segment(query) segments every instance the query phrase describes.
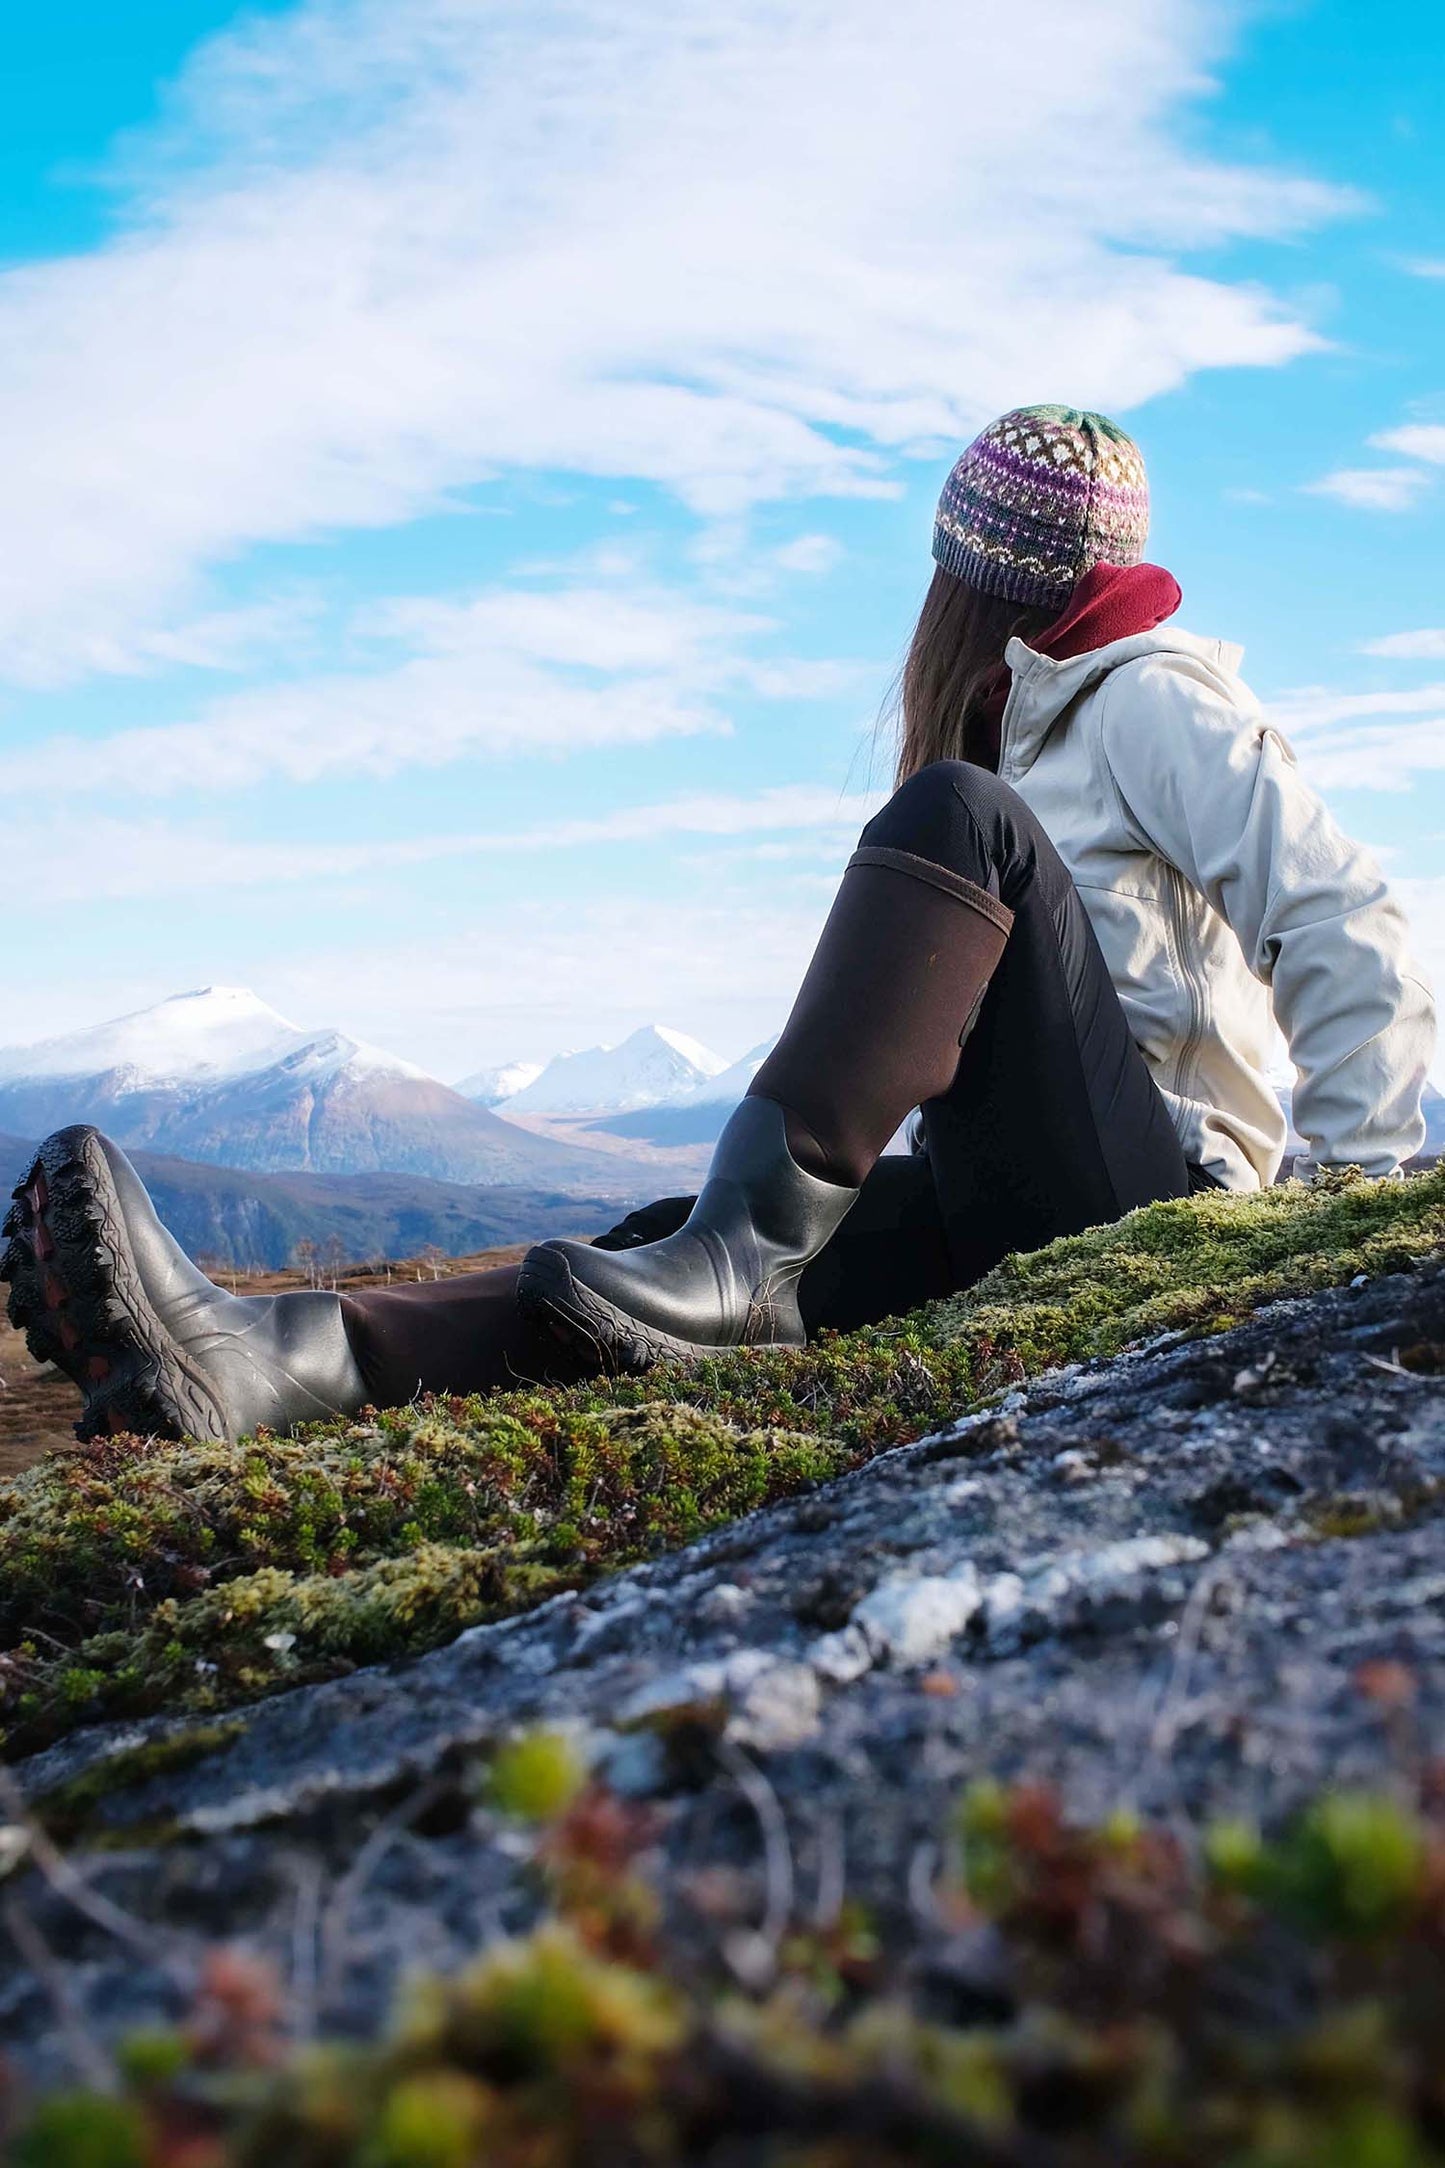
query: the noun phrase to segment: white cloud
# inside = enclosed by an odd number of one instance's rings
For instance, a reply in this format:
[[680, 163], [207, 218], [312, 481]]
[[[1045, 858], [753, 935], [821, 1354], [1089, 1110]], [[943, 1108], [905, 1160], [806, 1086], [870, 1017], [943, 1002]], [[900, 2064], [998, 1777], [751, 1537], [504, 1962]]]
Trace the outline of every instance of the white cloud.
[[276, 887], [296, 882], [312, 885], [448, 860], [543, 854], [603, 844], [812, 832], [827, 851], [839, 852], [879, 807], [883, 794], [799, 784], [774, 787], [749, 796], [706, 793], [520, 828], [338, 843], [324, 837], [272, 841], [252, 839], [203, 824], [182, 825], [162, 820], [127, 820], [68, 808], [60, 820], [36, 816], [27, 822], [27, 848], [46, 868], [46, 900], [58, 904]]
[[1369, 440], [1374, 447], [1399, 453], [1407, 457], [1436, 465], [1445, 465], [1445, 424], [1411, 424], [1378, 434]]
[[1341, 693], [1326, 687], [1304, 687], [1280, 694], [1268, 703], [1269, 718], [1293, 738], [1331, 727], [1338, 723], [1376, 715], [1412, 715], [1445, 703], [1445, 682], [1402, 690], [1376, 690], [1363, 693]]
[[1430, 482], [1428, 474], [1418, 467], [1381, 467], [1364, 469], [1340, 468], [1305, 487], [1307, 493], [1329, 497], [1355, 508], [1386, 512], [1401, 512], [1411, 509]]
[[1412, 660], [1445, 660], [1445, 628], [1425, 628], [1385, 636], [1362, 645], [1360, 652], [1381, 658]]
[[1308, 326], [1260, 289], [1182, 270], [1180, 251], [1297, 231], [1352, 206], [1343, 191], [1182, 151], [1179, 108], [1206, 87], [1226, 18], [1202, 0], [1019, 0], [1007, 13], [928, 0], [737, 0], [574, 0], [555, 10], [504, 0], [315, 0], [279, 17], [252, 17], [200, 49], [170, 100], [167, 130], [127, 153], [114, 240], [89, 255], [10, 269], [0, 292], [0, 668], [37, 683], [143, 649], [179, 616], [202, 612], [204, 572], [266, 540], [304, 541], [405, 519], [509, 468], [652, 480], [707, 516], [733, 516], [760, 499], [888, 490], [896, 458], [926, 442], [955, 441], [1008, 402], [1051, 396], [1126, 409], [1209, 366], [1281, 364], [1317, 343]]
[[721, 704], [732, 693], [795, 701], [834, 695], [856, 681], [859, 666], [830, 660], [758, 655], [750, 644], [773, 629], [770, 619], [672, 591], [597, 581], [548, 589], [498, 588], [462, 602], [409, 598], [379, 603], [366, 612], [364, 646], [411, 649], [393, 668], [346, 671], [251, 687], [210, 702], [195, 721], [132, 728], [97, 738], [56, 736], [0, 754], [0, 787], [17, 792], [62, 788], [71, 799], [98, 792], [136, 797], [249, 788], [273, 778], [305, 784], [333, 775], [386, 777], [409, 767], [434, 768], [477, 753], [517, 755], [636, 744], [730, 727]]
[[[431, 597], [397, 598], [368, 606], [357, 627], [374, 639], [402, 641], [436, 657], [508, 654], [522, 660], [613, 674], [670, 671], [694, 665], [703, 653], [773, 628], [767, 617], [720, 608], [671, 590], [648, 590], [600, 580], [587, 585], [544, 589], [513, 586], [491, 589], [462, 602]], [[630, 559], [597, 568], [623, 576], [633, 570]]]
[[225, 674], [241, 673], [282, 659], [293, 660], [312, 647], [321, 610], [318, 596], [301, 591], [246, 605], [210, 610], [169, 623], [110, 628], [81, 620], [65, 643], [52, 647], [46, 639], [23, 641], [12, 653], [12, 674], [38, 690], [63, 685], [87, 675], [151, 676], [175, 667]]
[[472, 935], [417, 945], [382, 942], [301, 954], [267, 970], [262, 990], [285, 1014], [338, 1020], [355, 1035], [398, 1050], [440, 1076], [456, 1076], [493, 1061], [544, 1056], [566, 1045], [615, 1040], [645, 1021], [664, 1019], [726, 1052], [739, 1053], [776, 1028], [787, 1013], [828, 909], [829, 889], [815, 886], [804, 897], [770, 894], [765, 904], [739, 896], [673, 898], [664, 912], [650, 899], [613, 893], [592, 899], [582, 928], [573, 907], [522, 899], [508, 918], [506, 941], [480, 942]]
[[1296, 746], [1304, 772], [1316, 787], [1403, 791], [1416, 775], [1445, 770], [1445, 683], [1406, 690], [1341, 695], [1326, 688], [1305, 688], [1279, 696], [1268, 704], [1268, 718]]
[[1417, 777], [1445, 771], [1445, 705], [1434, 716], [1411, 724], [1381, 725], [1344, 732], [1325, 742], [1310, 742], [1303, 752], [1303, 766], [1311, 782], [1324, 791], [1336, 788], [1399, 792], [1407, 790]]
[[822, 575], [832, 570], [843, 556], [842, 545], [832, 536], [822, 533], [803, 534], [773, 551], [773, 561], [781, 570], [808, 575]]
[[1406, 260], [1401, 266], [1409, 275], [1428, 280], [1445, 280], [1445, 259], [1418, 258]]

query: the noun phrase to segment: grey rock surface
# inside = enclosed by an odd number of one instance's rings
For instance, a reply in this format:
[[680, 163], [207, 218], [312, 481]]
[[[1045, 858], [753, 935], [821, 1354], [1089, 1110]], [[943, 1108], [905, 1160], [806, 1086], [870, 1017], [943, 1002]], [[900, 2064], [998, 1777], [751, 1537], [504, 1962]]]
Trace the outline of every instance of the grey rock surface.
[[[538, 1899], [516, 1831], [480, 1804], [476, 1775], [491, 1743], [536, 1726], [567, 1729], [598, 1774], [655, 1810], [654, 1872], [668, 1902], [701, 1885], [724, 1891], [740, 1970], [791, 1906], [805, 1916], [847, 1888], [901, 1934], [932, 1935], [929, 1890], [950, 1806], [971, 1778], [1027, 1775], [1056, 1783], [1081, 1819], [1125, 1805], [1190, 1824], [1225, 1811], [1270, 1821], [1327, 1783], [1379, 1783], [1438, 1750], [1445, 1690], [1445, 1278], [1439, 1267], [1275, 1307], [1231, 1334], [1050, 1375], [993, 1410], [666, 1558], [411, 1662], [304, 1689], [244, 1712], [229, 1742], [168, 1776], [111, 1789], [71, 1860], [89, 1891], [125, 1912], [123, 1933], [23, 1861], [5, 1886], [65, 1972], [85, 2021], [102, 2034], [173, 2014], [205, 1943], [230, 1940], [267, 1954], [290, 1978], [309, 2023], [362, 2032], [381, 2024], [399, 1975], [419, 1965], [450, 1966], [534, 1917]], [[53, 1997], [0, 1929], [0, 2035], [42, 2076], [61, 2067]], [[36, 1800], [165, 1726], [98, 1728], [32, 1759], [17, 1775]], [[1409, 1667], [1417, 1698], [1402, 1712], [1360, 1691], [1360, 1666], [1381, 1658]]]

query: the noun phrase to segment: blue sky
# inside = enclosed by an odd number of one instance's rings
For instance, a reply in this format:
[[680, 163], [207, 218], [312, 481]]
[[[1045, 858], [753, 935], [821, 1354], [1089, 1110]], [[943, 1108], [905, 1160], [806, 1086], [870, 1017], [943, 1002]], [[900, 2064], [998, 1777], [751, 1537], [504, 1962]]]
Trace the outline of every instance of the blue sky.
[[893, 0], [485, 0], [323, 0], [301, 7], [81, 0], [10, 25], [0, 96], [0, 779], [10, 811], [12, 910], [0, 1038], [20, 1042], [211, 981], [247, 982], [302, 1024], [336, 1023], [448, 1076], [669, 1021], [734, 1056], [777, 1025], [884, 761], [870, 735], [927, 577], [932, 501], [959, 444], [1006, 405], [1051, 398], [1115, 411], [1145, 446], [1156, 500], [1151, 554], [1179, 574], [1189, 629], [1242, 641], [1250, 677], [1345, 824], [1386, 858], [1437, 978], [1445, 971], [1445, 38], [1427, 7], [1182, 5], [1179, 0]]

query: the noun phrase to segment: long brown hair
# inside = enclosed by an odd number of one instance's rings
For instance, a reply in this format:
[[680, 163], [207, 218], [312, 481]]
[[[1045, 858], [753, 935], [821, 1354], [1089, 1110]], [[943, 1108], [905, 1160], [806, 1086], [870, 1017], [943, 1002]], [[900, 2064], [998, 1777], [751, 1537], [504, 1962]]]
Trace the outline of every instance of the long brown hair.
[[984, 594], [938, 566], [934, 572], [900, 676], [894, 705], [898, 720], [897, 784], [902, 783], [924, 766], [941, 759], [966, 759], [991, 767], [996, 763], [981, 726], [989, 694], [998, 684], [1007, 642], [1014, 635], [1027, 639], [1057, 619], [1060, 604], [1024, 605]]

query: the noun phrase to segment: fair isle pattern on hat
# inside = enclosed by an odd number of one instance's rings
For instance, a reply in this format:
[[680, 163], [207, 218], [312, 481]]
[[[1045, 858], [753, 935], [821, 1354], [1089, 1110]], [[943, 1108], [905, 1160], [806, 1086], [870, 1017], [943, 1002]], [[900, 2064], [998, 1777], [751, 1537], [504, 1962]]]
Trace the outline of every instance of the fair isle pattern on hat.
[[1104, 416], [1063, 406], [1044, 405], [1013, 410], [987, 427], [961, 455], [943, 487], [935, 520], [932, 555], [941, 567], [980, 591], [1024, 604], [1062, 601], [1081, 577], [1101, 561], [1128, 567], [1142, 559], [1148, 528], [1148, 486], [1142, 454], [1131, 438]]

